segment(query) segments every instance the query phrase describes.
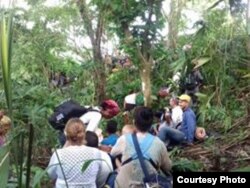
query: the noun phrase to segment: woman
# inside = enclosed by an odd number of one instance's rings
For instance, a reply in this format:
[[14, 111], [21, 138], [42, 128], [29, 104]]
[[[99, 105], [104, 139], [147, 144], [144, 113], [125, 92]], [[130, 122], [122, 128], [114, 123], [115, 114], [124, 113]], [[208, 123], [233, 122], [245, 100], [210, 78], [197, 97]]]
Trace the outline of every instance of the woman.
[[[148, 133], [151, 127], [153, 120], [153, 111], [146, 107], [139, 107], [135, 109], [134, 119], [136, 130], [136, 135], [139, 141], [140, 147], [145, 158], [152, 159], [157, 168], [163, 170], [161, 171], [168, 172], [171, 168], [171, 162], [168, 155], [166, 148], [163, 143], [156, 137]], [[132, 157], [136, 157], [137, 155], [133, 143], [132, 138], [132, 134], [127, 134], [120, 137], [117, 142], [115, 146], [112, 148], [111, 153], [112, 156], [116, 156], [122, 153], [122, 160], [123, 164], [120, 168], [119, 172], [116, 179], [116, 187], [123, 188], [139, 187], [143, 187], [143, 173], [138, 159], [136, 158], [125, 164], [123, 163]], [[150, 160], [145, 160], [147, 165], [147, 169], [150, 174], [157, 171], [153, 166], [149, 161]]]
[[[56, 181], [55, 187], [58, 188], [67, 187], [72, 188], [79, 187], [96, 188], [96, 180], [101, 164], [101, 156], [100, 151], [95, 148], [88, 147], [84, 145], [85, 135], [85, 127], [81, 120], [77, 118], [71, 118], [67, 123], [64, 130], [66, 137], [66, 143], [62, 149], [57, 149], [53, 154], [50, 160], [48, 167], [48, 173], [51, 178]], [[90, 161], [88, 160], [93, 160], [86, 170], [82, 172], [82, 168], [85, 162]]]

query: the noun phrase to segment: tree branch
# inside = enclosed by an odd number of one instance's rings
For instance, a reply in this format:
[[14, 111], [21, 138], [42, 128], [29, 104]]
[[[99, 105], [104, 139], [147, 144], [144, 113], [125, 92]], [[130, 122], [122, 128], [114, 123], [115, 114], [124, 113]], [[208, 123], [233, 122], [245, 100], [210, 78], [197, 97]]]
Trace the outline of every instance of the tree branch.
[[220, 3], [224, 1], [225, 0], [219, 0], [216, 2], [211, 6], [206, 10], [210, 10], [214, 8]]
[[89, 10], [88, 11], [87, 5], [85, 0], [77, 0], [77, 4], [79, 8], [80, 14], [86, 28], [88, 36], [89, 36], [92, 44], [94, 47], [95, 41], [94, 31], [93, 29], [92, 22], [91, 22]]

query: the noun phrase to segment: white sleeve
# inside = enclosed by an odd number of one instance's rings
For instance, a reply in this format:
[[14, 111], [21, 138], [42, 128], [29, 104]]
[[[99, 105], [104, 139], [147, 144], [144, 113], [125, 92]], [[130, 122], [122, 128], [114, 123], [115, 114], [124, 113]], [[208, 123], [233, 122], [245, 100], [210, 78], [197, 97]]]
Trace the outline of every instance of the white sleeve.
[[113, 146], [111, 151], [110, 154], [115, 157], [116, 156], [120, 154], [123, 154], [121, 153], [125, 150], [126, 144], [126, 139], [124, 135], [120, 137], [119, 137], [115, 145]]
[[175, 113], [172, 113], [172, 117], [171, 115], [173, 123], [175, 126], [182, 122], [183, 117], [183, 113], [181, 109], [177, 109], [173, 112]]
[[56, 170], [57, 172], [57, 166], [59, 165], [59, 161], [58, 160], [55, 152], [54, 152], [50, 160], [49, 164], [47, 168], [47, 172], [50, 178], [54, 180], [55, 179], [57, 179], [57, 175]]
[[97, 128], [100, 122], [102, 117], [101, 113], [97, 112], [89, 112], [85, 114], [81, 117], [79, 118], [84, 122], [82, 123], [87, 124], [87, 128], [86, 131], [90, 131], [94, 132]]

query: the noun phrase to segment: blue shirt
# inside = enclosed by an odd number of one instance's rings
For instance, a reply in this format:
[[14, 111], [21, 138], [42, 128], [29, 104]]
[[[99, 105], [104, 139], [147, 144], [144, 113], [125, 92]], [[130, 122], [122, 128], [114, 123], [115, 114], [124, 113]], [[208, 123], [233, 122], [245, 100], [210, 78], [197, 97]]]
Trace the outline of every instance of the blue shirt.
[[105, 137], [101, 143], [103, 145], [114, 146], [118, 138], [119, 137], [115, 134], [113, 134], [109, 135], [106, 139]]
[[185, 134], [186, 140], [190, 143], [192, 143], [194, 140], [196, 125], [196, 117], [192, 109], [188, 108], [184, 110], [183, 115], [183, 119], [182, 124], [180, 130], [181, 131]]

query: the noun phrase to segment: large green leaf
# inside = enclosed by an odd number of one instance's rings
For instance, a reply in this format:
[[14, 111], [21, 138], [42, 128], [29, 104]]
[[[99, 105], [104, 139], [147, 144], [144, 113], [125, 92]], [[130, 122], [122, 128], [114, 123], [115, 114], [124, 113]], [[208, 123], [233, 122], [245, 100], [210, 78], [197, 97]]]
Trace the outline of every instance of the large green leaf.
[[245, 75], [244, 74], [243, 78], [250, 78], [250, 73], [249, 73]]
[[5, 188], [6, 187], [8, 182], [9, 166], [9, 158], [10, 150], [9, 145], [6, 145], [0, 148], [0, 178], [1, 176], [0, 186], [1, 188]]
[[3, 13], [1, 16], [0, 31], [0, 59], [2, 66], [3, 81], [4, 85], [4, 90], [5, 92], [7, 105], [9, 109], [9, 113], [11, 114], [12, 105], [11, 102], [11, 83], [10, 68], [11, 54], [12, 26], [12, 13], [7, 20]]
[[192, 63], [196, 64], [195, 65], [194, 69], [198, 68], [207, 63], [208, 61], [209, 63], [210, 58], [203, 57], [203, 58], [196, 59], [192, 60]]

